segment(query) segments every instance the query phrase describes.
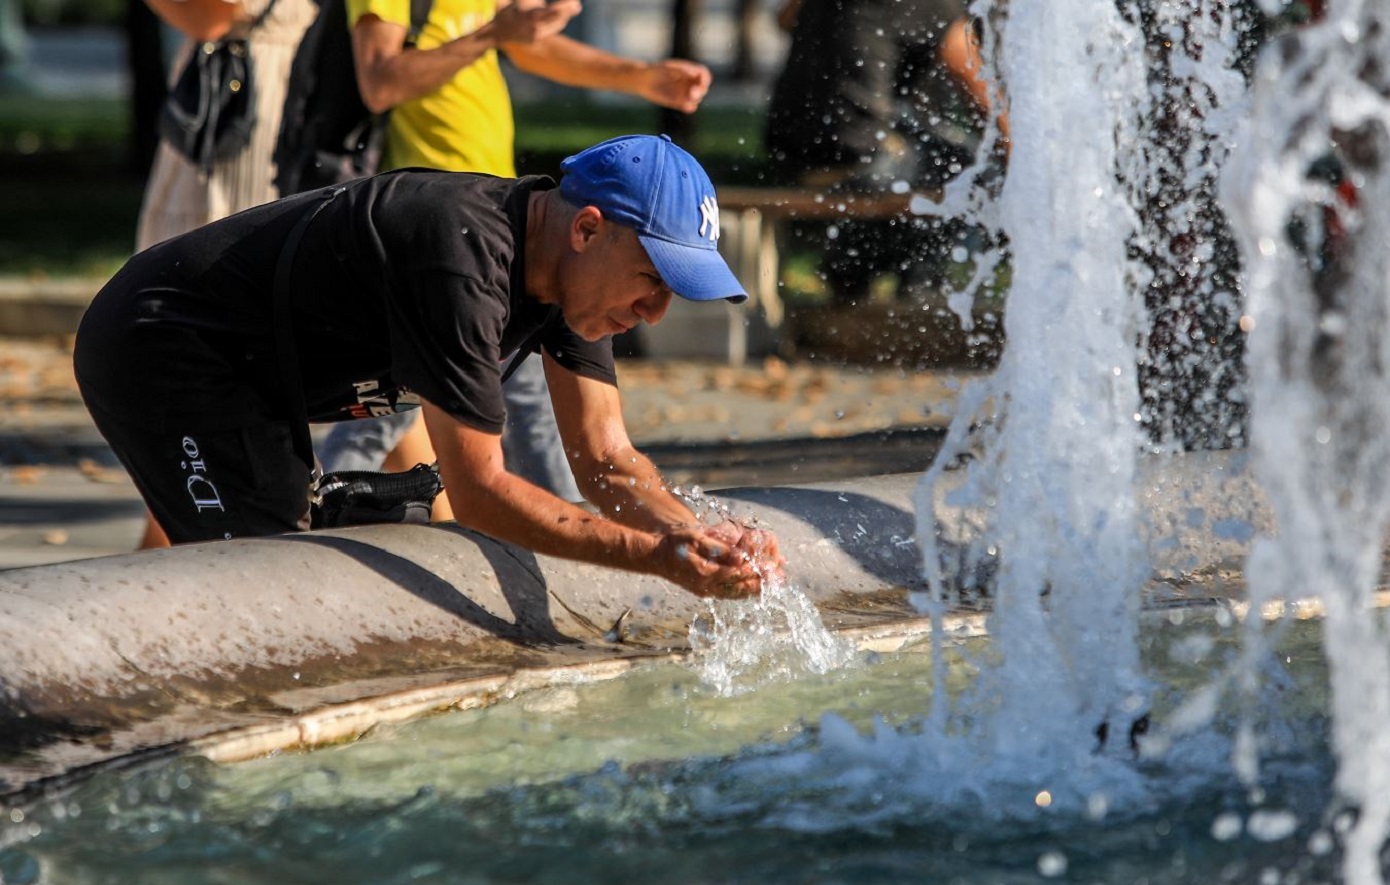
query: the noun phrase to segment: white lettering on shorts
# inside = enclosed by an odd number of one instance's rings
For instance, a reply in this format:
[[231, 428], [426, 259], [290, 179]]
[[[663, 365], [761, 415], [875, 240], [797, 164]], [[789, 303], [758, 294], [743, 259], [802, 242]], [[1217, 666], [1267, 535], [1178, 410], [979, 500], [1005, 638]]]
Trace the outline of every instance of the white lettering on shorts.
[[208, 477], [206, 464], [202, 459], [196, 442], [193, 438], [185, 436], [182, 441], [182, 448], [187, 460], [181, 463], [181, 468], [187, 472], [186, 487], [189, 495], [199, 513], [207, 509], [215, 509], [225, 512], [218, 490]]

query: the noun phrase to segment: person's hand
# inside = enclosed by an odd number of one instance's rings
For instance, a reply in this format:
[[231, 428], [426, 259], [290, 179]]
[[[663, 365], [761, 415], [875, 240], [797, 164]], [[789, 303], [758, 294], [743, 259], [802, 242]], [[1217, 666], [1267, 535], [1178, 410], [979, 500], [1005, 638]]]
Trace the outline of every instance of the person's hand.
[[679, 59], [668, 59], [651, 64], [644, 72], [639, 83], [639, 94], [652, 103], [686, 113], [693, 113], [708, 92], [712, 81], [712, 75], [708, 68], [701, 64]]
[[784, 578], [786, 562], [780, 551], [776, 537], [772, 532], [754, 527], [731, 519], [707, 529], [716, 536], [723, 538], [754, 563], [765, 577]]
[[[655, 571], [697, 596], [724, 599], [739, 599], [758, 595], [762, 588], [762, 573], [768, 569], [764, 562], [771, 562], [775, 571], [780, 574], [782, 561], [770, 532], [750, 530], [727, 523], [716, 527], [695, 526], [675, 528], [663, 534], [654, 555]], [[771, 560], [758, 559], [770, 554]]]
[[542, 40], [560, 33], [572, 18], [580, 12], [582, 7], [580, 0], [555, 0], [551, 3], [544, 0], [515, 0], [508, 5], [500, 6], [493, 20], [498, 44], [514, 43], [529, 44]]

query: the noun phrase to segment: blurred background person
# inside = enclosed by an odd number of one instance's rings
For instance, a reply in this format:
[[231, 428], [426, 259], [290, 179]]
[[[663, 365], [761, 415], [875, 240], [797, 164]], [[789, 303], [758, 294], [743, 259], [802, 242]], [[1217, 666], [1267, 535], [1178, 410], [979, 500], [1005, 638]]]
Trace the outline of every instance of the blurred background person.
[[[789, 0], [778, 10], [778, 23], [792, 34], [784, 68], [774, 84], [766, 121], [765, 142], [779, 184], [882, 192], [909, 187], [916, 189], [939, 188], [973, 162], [992, 103], [981, 70], [978, 39], [963, 0]], [[867, 301], [874, 278], [885, 270], [899, 273], [899, 296], [941, 286], [952, 247], [963, 239], [966, 230], [957, 222], [929, 219], [848, 222], [799, 228], [800, 237], [823, 239], [821, 273], [834, 304], [847, 305]], [[1007, 138], [1007, 122], [1001, 115], [1000, 126]]]
[[197, 166], [166, 143], [159, 144], [144, 195], [137, 228], [137, 250], [225, 216], [277, 198], [271, 157], [283, 107], [290, 66], [300, 39], [318, 10], [312, 0], [145, 0], [153, 11], [186, 37], [172, 68], [177, 72], [198, 44], [238, 33], [247, 36], [253, 77], [256, 118], [251, 140], [239, 155], [215, 162], [210, 174], [204, 175]]
[[[158, 145], [137, 221], [136, 251], [141, 251], [166, 239], [218, 219], [277, 198], [271, 157], [279, 128], [291, 63], [302, 35], [316, 15], [317, 5], [311, 0], [145, 0], [150, 8], [164, 21], [186, 37], [172, 68], [176, 73], [199, 44], [242, 33], [248, 40], [254, 86], [255, 122], [250, 141], [238, 155], [216, 161], [207, 174], [164, 141]], [[168, 546], [168, 540], [156, 522], [149, 516], [140, 547]]]

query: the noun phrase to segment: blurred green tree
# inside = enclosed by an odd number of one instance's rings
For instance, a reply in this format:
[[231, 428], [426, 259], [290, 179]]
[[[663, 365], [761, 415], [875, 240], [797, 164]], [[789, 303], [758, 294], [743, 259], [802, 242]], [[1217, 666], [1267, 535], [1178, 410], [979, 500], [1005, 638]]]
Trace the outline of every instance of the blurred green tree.
[[27, 24], [35, 26], [68, 25], [120, 25], [126, 14], [126, 0], [20, 0], [24, 20]]

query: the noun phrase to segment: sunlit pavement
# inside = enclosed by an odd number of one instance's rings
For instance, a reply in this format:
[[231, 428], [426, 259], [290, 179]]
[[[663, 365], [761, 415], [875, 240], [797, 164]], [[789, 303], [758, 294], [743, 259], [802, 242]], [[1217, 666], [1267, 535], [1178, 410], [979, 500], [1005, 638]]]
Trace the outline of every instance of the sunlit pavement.
[[[782, 484], [924, 469], [933, 454], [960, 384], [971, 377], [971, 373], [921, 372], [781, 361], [771, 357], [740, 368], [711, 362], [626, 359], [618, 365], [625, 412], [635, 442], [649, 452], [673, 482], [717, 487]], [[91, 423], [72, 379], [69, 336], [0, 337], [0, 569], [129, 552], [139, 537], [144, 511], [131, 483]]]

